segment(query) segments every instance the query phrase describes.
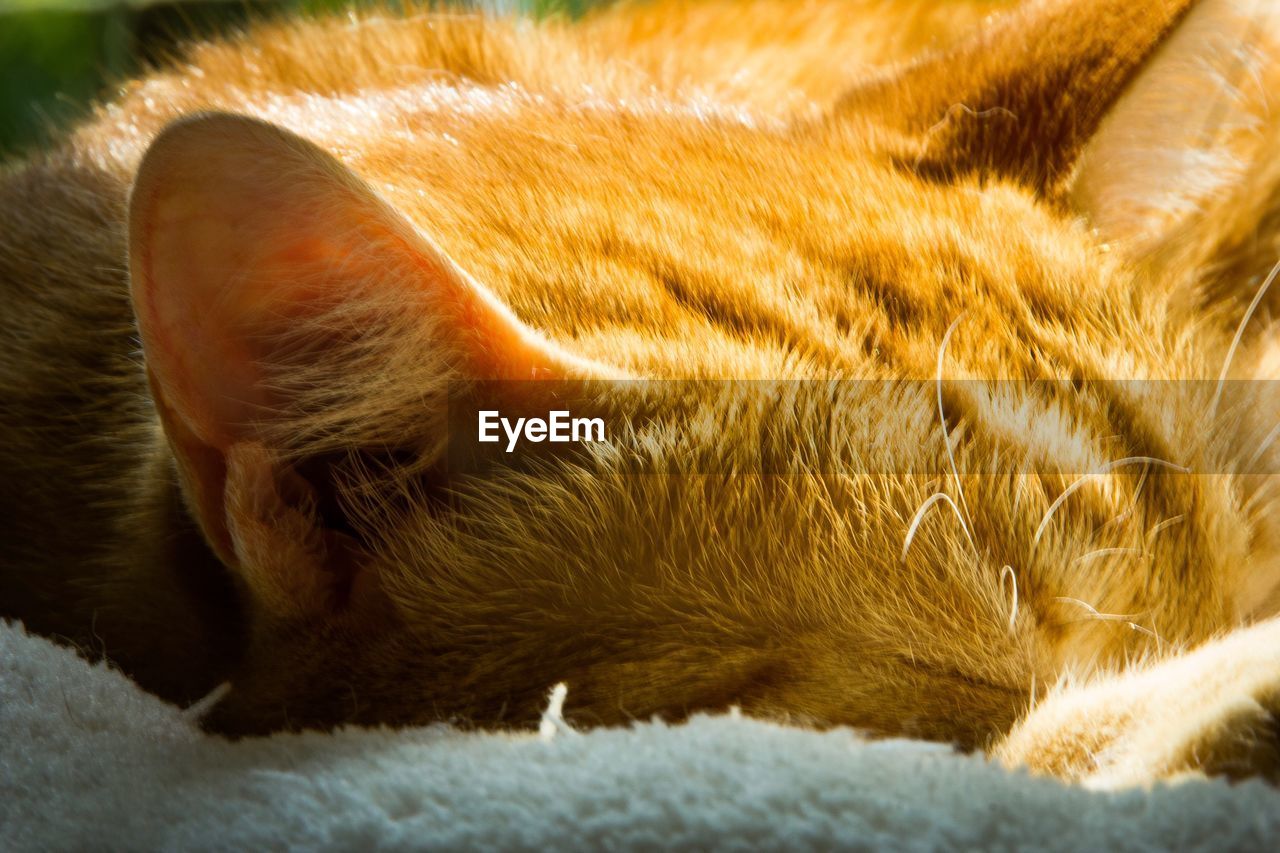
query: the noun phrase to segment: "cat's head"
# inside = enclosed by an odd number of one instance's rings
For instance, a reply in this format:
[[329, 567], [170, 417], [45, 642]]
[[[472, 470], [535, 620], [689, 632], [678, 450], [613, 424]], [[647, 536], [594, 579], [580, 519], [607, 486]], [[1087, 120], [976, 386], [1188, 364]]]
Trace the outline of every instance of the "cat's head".
[[[493, 116], [474, 171], [444, 177], [451, 194], [416, 186], [411, 162], [363, 175], [293, 133], [259, 120], [214, 113], [179, 121], [155, 140], [140, 169], [129, 208], [131, 285], [152, 389], [190, 512], [242, 591], [249, 629], [246, 658], [212, 724], [229, 731], [348, 721], [529, 720], [551, 683], [566, 681], [582, 718], [597, 721], [726, 705], [901, 730], [978, 742], [1026, 699], [1028, 677], [1060, 665], [1035, 628], [1080, 635], [1099, 656], [1133, 653], [1160, 631], [1186, 637], [1231, 608], [1214, 576], [1257, 560], [1259, 489], [1223, 472], [1264, 444], [1266, 419], [1194, 386], [1153, 399], [1142, 387], [1026, 384], [1001, 403], [939, 379], [1217, 379], [1236, 309], [1202, 296], [1205, 258], [1235, 258], [1250, 281], [1247, 252], [1222, 248], [1241, 229], [1207, 228], [1197, 212], [1220, 190], [1184, 162], [1148, 187], [1132, 152], [1190, 145], [1198, 130], [1142, 124], [1166, 92], [1138, 104], [1121, 96], [1143, 69], [1163, 69], [1159, 45], [1185, 50], [1184, 3], [1033, 4], [956, 49], [851, 87], [822, 121], [781, 128], [707, 125], [703, 117], [623, 113], [614, 139], [608, 113], [553, 113], [560, 129], [582, 122], [582, 134], [539, 147], [520, 116]], [[499, 412], [554, 412], [602, 420], [613, 440], [470, 471], [446, 465], [456, 400]], [[505, 281], [479, 281], [449, 258], [432, 232], [440, 198], [463, 198], [470, 179], [478, 208], [534, 198], [524, 222], [449, 211], [450, 222], [474, 223], [473, 252], [502, 251]], [[1193, 566], [1150, 624], [1119, 637], [1112, 622], [1079, 624], [1079, 615], [1152, 599], [1131, 560]], [[603, 179], [565, 185], [535, 162], [557, 157]], [[680, 378], [796, 380], [769, 387], [636, 382]], [[428, 143], [410, 140], [399, 156], [431, 157]], [[956, 719], [957, 694], [984, 713]], [[1195, 466], [1224, 476], [1186, 477], [1176, 469]], [[605, 191], [621, 175], [634, 197]]]

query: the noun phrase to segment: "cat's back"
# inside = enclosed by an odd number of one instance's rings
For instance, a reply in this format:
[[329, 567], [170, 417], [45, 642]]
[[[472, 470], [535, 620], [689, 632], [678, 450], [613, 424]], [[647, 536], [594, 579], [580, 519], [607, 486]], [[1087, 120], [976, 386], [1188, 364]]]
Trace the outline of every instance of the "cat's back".
[[[1001, 3], [964, 3], [942, 14], [930, 4], [713, 2], [626, 4], [575, 24], [435, 13], [400, 18], [378, 15], [262, 25], [234, 39], [194, 46], [182, 60], [123, 86], [52, 150], [10, 167], [0, 180], [0, 283], [12, 307], [0, 371], [20, 386], [44, 364], [64, 383], [89, 384], [120, 372], [120, 364], [105, 366], [62, 346], [71, 337], [101, 358], [132, 325], [125, 302], [125, 208], [134, 170], [152, 138], [173, 119], [201, 111], [222, 110], [260, 117], [312, 139], [350, 165], [403, 212], [428, 228], [464, 266], [502, 292], [514, 277], [511, 257], [531, 251], [570, 251], [566, 245], [539, 246], [539, 223], [555, 233], [555, 215], [530, 224], [528, 214], [623, 213], [612, 224], [625, 230], [654, 210], [630, 204], [648, 183], [655, 204], [682, 194], [699, 203], [696, 216], [715, 216], [702, 194], [783, 191], [804, 174], [819, 175], [813, 164], [785, 163], [793, 140], [778, 141], [787, 126], [822, 114], [854, 75], [955, 36], [980, 13]], [[47, 322], [48, 352], [32, 345], [41, 340]], [[774, 161], [764, 171], [750, 159]], [[75, 373], [82, 361], [92, 372]]]

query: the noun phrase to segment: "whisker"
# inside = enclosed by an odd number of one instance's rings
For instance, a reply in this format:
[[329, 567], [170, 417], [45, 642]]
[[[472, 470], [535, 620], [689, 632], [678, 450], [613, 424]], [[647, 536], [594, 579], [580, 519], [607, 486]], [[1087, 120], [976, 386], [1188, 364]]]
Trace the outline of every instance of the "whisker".
[[1126, 623], [1130, 629], [1148, 636], [1152, 638], [1156, 641], [1158, 651], [1162, 649], [1163, 645], [1162, 638], [1153, 630], [1137, 624], [1133, 622]]
[[947, 110], [943, 118], [926, 130], [926, 135], [931, 136], [949, 124], [957, 115], [962, 114], [975, 118], [986, 118], [996, 115], [1000, 115], [1016, 121], [1018, 117], [1014, 112], [1004, 107], [994, 107], [981, 110], [976, 110], [964, 103], [954, 103]]
[[962, 312], [951, 324], [945, 333], [938, 351], [936, 371], [936, 395], [937, 405], [945, 447], [963, 514], [964, 521], [971, 520], [971, 515], [964, 494], [950, 437], [943, 404], [942, 389], [945, 354], [951, 338], [956, 329], [968, 312]]
[[1151, 468], [1144, 468], [1138, 483], [1135, 489], [1133, 498], [1130, 502], [1128, 507], [1107, 523], [1118, 525], [1123, 523], [1129, 519], [1135, 512], [1139, 504], [1142, 492], [1147, 482]]
[[1092, 551], [1075, 558], [1074, 562], [1082, 562], [1100, 557], [1121, 554], [1128, 554], [1139, 555], [1145, 557], [1149, 556], [1142, 549], [1127, 547], [1117, 547], [1113, 548], [1105, 548]]
[[181, 716], [190, 721], [198, 722], [204, 718], [215, 705], [231, 693], [232, 687], [231, 682], [222, 682], [203, 697], [197, 700], [181, 711]]
[[1006, 576], [1009, 580], [1011, 588], [1011, 602], [1010, 613], [1008, 623], [1008, 630], [1011, 635], [1014, 631], [1018, 608], [1018, 590], [1016, 576], [1013, 568], [1008, 565], [1004, 565], [1001, 571], [1001, 584], [1003, 588]]
[[568, 690], [567, 683], [562, 682], [555, 684], [548, 696], [547, 705], [540, 720], [538, 732], [541, 739], [550, 741], [560, 734], [573, 735], [579, 734], [563, 719], [563, 709]]
[[1258, 448], [1246, 464], [1244, 473], [1248, 473], [1266, 451], [1275, 441], [1280, 435], [1280, 423], [1277, 423], [1266, 436]]
[[1088, 611], [1089, 618], [1101, 621], [1124, 623], [1129, 629], [1141, 633], [1154, 639], [1157, 645], [1157, 651], [1161, 651], [1163, 647], [1163, 640], [1156, 631], [1138, 624], [1131, 620], [1136, 616], [1132, 614], [1114, 614], [1102, 613], [1088, 603], [1078, 599], [1067, 597], [1056, 597], [1056, 601], [1078, 605]]
[[[1019, 120], [1017, 115], [1009, 109], [1002, 107], [995, 107], [982, 110], [976, 110], [963, 103], [954, 103], [947, 110], [943, 118], [927, 129], [925, 133], [926, 138], [932, 137], [937, 133], [947, 127], [958, 115], [962, 114], [976, 118], [986, 118], [996, 115], [1002, 115], [1015, 121]], [[915, 168], [919, 169], [923, 162], [926, 153], [922, 152], [915, 159]]]
[[1105, 464], [1099, 471], [1084, 475], [1069, 485], [1048, 508], [1033, 537], [1033, 544], [1038, 544], [1043, 534], [1054, 514], [1068, 498], [1086, 484], [1102, 477], [1121, 467], [1136, 464], [1150, 464], [1162, 466], [1183, 473], [1188, 473], [1191, 469], [1167, 461], [1152, 457], [1128, 457]]
[[1087, 611], [1090, 618], [1100, 621], [1106, 621], [1123, 622], [1132, 625], [1132, 619], [1136, 618], [1139, 614], [1113, 614], [1100, 612], [1093, 606], [1082, 600], [1070, 597], [1063, 597], [1055, 597], [1055, 601], [1077, 605]]
[[1221, 398], [1230, 367], [1243, 336], [1245, 330], [1264, 297], [1280, 273], [1280, 260], [1278, 260], [1256, 293], [1243, 318], [1238, 326], [1227, 354], [1210, 408], [1210, 418], [1215, 417]]
[[953, 499], [945, 493], [939, 492], [932, 495], [923, 502], [915, 514], [910, 524], [905, 538], [900, 561], [905, 562], [911, 545], [918, 529], [927, 513], [933, 505], [941, 501], [945, 502], [953, 509], [964, 533], [976, 555], [977, 549], [969, 529], [959, 508]]
[[1146, 538], [1148, 546], [1149, 546], [1154, 537], [1168, 528], [1185, 521], [1185, 515], [1179, 515], [1164, 520], [1153, 526], [1149, 531]]

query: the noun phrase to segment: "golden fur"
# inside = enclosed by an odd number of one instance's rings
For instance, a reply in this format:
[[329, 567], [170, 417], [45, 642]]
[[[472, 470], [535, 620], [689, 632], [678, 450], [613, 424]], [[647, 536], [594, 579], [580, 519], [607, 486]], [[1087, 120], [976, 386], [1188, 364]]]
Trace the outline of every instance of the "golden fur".
[[[865, 2], [626, 4], [573, 24], [499, 20], [437, 12], [260, 25], [238, 39], [194, 46], [183, 61], [129, 83], [57, 147], [9, 168], [0, 182], [0, 387], [3, 391], [0, 612], [110, 657], [153, 691], [188, 702], [226, 678], [233, 685], [207, 723], [231, 734], [343, 722], [527, 724], [554, 682], [569, 684], [568, 716], [589, 725], [738, 705], [753, 714], [950, 741], [1066, 777], [1124, 785], [1189, 771], [1275, 775], [1280, 682], [1273, 478], [1230, 474], [1269, 457], [1275, 410], [1217, 405], [1217, 378], [1272, 378], [1270, 308], [1280, 287], [1250, 305], [1279, 253], [1277, 122], [1265, 103], [1280, 75], [1266, 7], [1224, 2]], [[593, 445], [558, 463], [471, 480], [441, 471], [446, 394], [461, 382], [533, 376], [580, 381], [576, 405], [631, 425], [630, 441], [683, 476], [633, 476], [616, 448]], [[722, 393], [639, 392], [619, 378], [924, 380], [927, 394], [853, 386], [886, 420], [842, 425], [820, 471], [805, 454], [835, 405], [820, 382], [778, 387], [784, 402], [766, 411]], [[931, 394], [940, 379], [1194, 380], [1154, 409], [1136, 385], [1029, 384], [1018, 417], [965, 384]], [[1191, 93], [1221, 104], [1184, 128], [1169, 104]], [[793, 458], [784, 476], [747, 474], [769, 451]]]

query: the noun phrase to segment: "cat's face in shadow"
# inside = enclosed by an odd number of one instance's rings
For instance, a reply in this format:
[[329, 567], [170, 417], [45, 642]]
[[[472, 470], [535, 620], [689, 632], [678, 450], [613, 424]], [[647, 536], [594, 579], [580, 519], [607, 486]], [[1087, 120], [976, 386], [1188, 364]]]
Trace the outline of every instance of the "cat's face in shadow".
[[[1105, 121], [1182, 9], [1178, 3], [1021, 12], [965, 46], [849, 88], [823, 116], [785, 122], [657, 105], [570, 105], [474, 85], [424, 86], [425, 101], [452, 91], [449, 109], [382, 102], [397, 117], [340, 156], [269, 123], [220, 113], [183, 120], [162, 133], [141, 164], [130, 205], [130, 272], [149, 377], [188, 504], [210, 546], [238, 580], [251, 631], [244, 665], [209, 724], [232, 733], [338, 721], [527, 723], [552, 684], [565, 680], [581, 719], [596, 723], [725, 706], [979, 743], [1019, 711], [1027, 673], [1063, 671], [1059, 642], [1084, 659], [1119, 659], [1198, 632], [1241, 602], [1224, 599], [1220, 579], [1270, 546], [1255, 522], [1267, 500], [1265, 484], [1237, 476], [1265, 445], [1268, 405], [1218, 394], [1228, 335], [1202, 322], [1169, 246], [1136, 259], [1088, 228], [1084, 186], [1099, 192], [1087, 157], [1110, 143]], [[610, 440], [506, 455], [470, 441], [458, 408], [599, 418]], [[995, 393], [966, 379], [1004, 380]]]

